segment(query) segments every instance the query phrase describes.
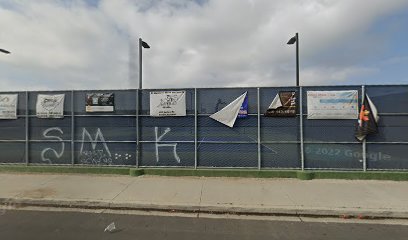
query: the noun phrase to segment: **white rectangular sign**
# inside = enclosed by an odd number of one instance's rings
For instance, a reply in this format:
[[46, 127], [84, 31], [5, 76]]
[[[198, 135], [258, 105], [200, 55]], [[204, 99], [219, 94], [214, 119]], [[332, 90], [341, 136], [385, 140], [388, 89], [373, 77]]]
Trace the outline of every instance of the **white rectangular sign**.
[[185, 98], [186, 94], [186, 91], [151, 91], [150, 94], [150, 116], [160, 117], [163, 116], [186, 116], [186, 102]]
[[64, 116], [63, 109], [64, 111], [64, 99], [65, 95], [63, 94], [51, 95], [45, 95], [39, 94], [37, 97], [36, 110], [36, 114], [38, 118], [63, 118]]
[[114, 112], [114, 94], [112, 93], [87, 93], [86, 96], [86, 112]]
[[310, 119], [358, 119], [358, 90], [348, 90], [346, 91], [307, 91], [307, 106], [308, 112], [307, 118]]
[[0, 119], [17, 119], [17, 108], [18, 98], [18, 94], [1, 94], [0, 97]]

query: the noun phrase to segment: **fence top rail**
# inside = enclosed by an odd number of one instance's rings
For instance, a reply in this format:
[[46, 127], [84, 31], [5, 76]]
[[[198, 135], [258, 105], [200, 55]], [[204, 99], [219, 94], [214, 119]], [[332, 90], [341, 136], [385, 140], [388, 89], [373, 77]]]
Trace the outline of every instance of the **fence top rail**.
[[[243, 86], [231, 87], [193, 87], [185, 88], [181, 87], [163, 88], [144, 88], [140, 90], [150, 91], [157, 90], [192, 90], [196, 89], [200, 90], [213, 89], [253, 89], [262, 88], [266, 89], [275, 88], [279, 89], [280, 88], [297, 88], [301, 87], [305, 88], [334, 87], [363, 87], [361, 86], [370, 87], [408, 87], [408, 84], [376, 84], [364, 85], [357, 84], [353, 85], [303, 85], [298, 87], [296, 86], [263, 86], [247, 87]], [[24, 93], [29, 92], [27, 93], [38, 92], [71, 92], [96, 91], [100, 92], [105, 91], [135, 91], [139, 89], [135, 88], [124, 88], [122, 89], [49, 89], [27, 90], [20, 90], [0, 91], [0, 93]]]

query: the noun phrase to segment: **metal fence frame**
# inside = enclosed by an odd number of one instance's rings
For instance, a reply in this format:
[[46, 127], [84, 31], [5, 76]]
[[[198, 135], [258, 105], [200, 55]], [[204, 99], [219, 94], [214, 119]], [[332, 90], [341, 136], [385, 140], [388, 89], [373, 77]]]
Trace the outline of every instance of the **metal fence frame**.
[[[123, 89], [121, 90], [136, 91], [136, 105], [135, 114], [130, 114], [122, 115], [118, 114], [112, 115], [105, 114], [101, 115], [89, 115], [75, 114], [74, 103], [75, 90], [71, 90], [71, 103], [70, 115], [64, 115], [64, 117], [71, 117], [71, 136], [70, 140], [36, 140], [30, 139], [30, 119], [36, 115], [30, 115], [29, 108], [29, 94], [38, 92], [36, 91], [25, 91], [25, 114], [18, 117], [25, 117], [25, 140], [0, 140], [0, 142], [25, 142], [25, 161], [24, 165], [46, 165], [41, 163], [34, 163], [30, 162], [30, 144], [34, 142], [66, 142], [70, 143], [71, 161], [70, 166], [83, 165], [75, 162], [76, 158], [75, 153], [75, 143], [79, 142], [75, 137], [76, 117], [134, 117], [136, 121], [136, 141], [122, 141], [118, 140], [105, 142], [110, 143], [136, 143], [135, 156], [136, 161], [134, 167], [181, 167], [179, 166], [145, 166], [141, 165], [141, 143], [154, 143], [154, 141], [141, 141], [141, 128], [140, 117], [150, 116], [141, 114], [142, 109], [141, 106], [141, 90]], [[367, 164], [367, 145], [374, 144], [383, 144], [408, 145], [407, 141], [379, 142], [367, 142], [365, 139], [362, 143], [350, 142], [336, 142], [304, 141], [304, 125], [303, 118], [308, 114], [304, 113], [303, 104], [303, 87], [297, 87], [299, 112], [296, 117], [299, 117], [299, 141], [262, 141], [261, 136], [261, 132], [262, 128], [261, 124], [260, 93], [261, 87], [246, 89], [255, 89], [257, 93], [257, 114], [248, 114], [257, 117], [257, 137], [256, 141], [257, 147], [257, 165], [256, 169], [264, 169], [262, 166], [262, 144], [276, 144], [287, 143], [299, 145], [300, 149], [299, 155], [300, 167], [294, 169], [318, 169], [322, 170], [325, 168], [306, 168], [305, 164], [306, 162], [304, 144], [361, 144], [362, 164], [362, 169], [349, 169], [333, 168], [337, 170], [349, 170], [370, 171], [385, 170], [389, 171], [396, 170], [408, 170], [408, 169], [370, 169]], [[187, 88], [194, 91], [194, 114], [186, 114], [189, 116], [194, 116], [194, 141], [169, 141], [173, 143], [190, 143], [194, 144], [194, 166], [184, 166], [187, 168], [210, 168], [199, 166], [198, 144], [207, 142], [198, 140], [198, 117], [210, 115], [208, 114], [198, 114], [198, 91], [212, 88]], [[380, 116], [408, 116], [408, 113], [379, 113]], [[366, 86], [352, 86], [334, 86], [337, 87], [361, 87], [361, 98], [366, 93]], [[238, 144], [241, 142], [218, 141], [211, 141], [211, 143], [218, 144]], [[374, 86], [402, 86], [407, 87], [407, 85], [371, 85]], [[243, 88], [213, 88], [216, 89], [245, 89]], [[111, 166], [130, 166], [128, 165], [108, 165]], [[103, 90], [106, 91], [122, 91], [120, 90]], [[42, 92], [57, 92], [55, 91], [39, 91]], [[1, 164], [17, 164], [15, 163], [0, 163]], [[152, 89], [144, 89], [144, 91], [149, 91]], [[65, 166], [70, 164], [61, 164]], [[97, 165], [101, 167], [106, 165]], [[318, 86], [309, 86], [312, 87], [320, 87]], [[90, 164], [85, 165], [96, 166]]]

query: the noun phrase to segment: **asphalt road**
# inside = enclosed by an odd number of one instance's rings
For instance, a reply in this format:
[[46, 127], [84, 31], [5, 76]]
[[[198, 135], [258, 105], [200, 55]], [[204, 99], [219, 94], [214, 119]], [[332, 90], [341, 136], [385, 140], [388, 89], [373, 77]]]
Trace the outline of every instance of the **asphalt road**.
[[[0, 240], [17, 240], [21, 239], [40, 240], [65, 240], [79, 239], [83, 240], [90, 239], [94, 240], [113, 239], [161, 239], [177, 240], [188, 239], [266, 239], [270, 240], [277, 239], [281, 240], [292, 239], [332, 239], [365, 239], [369, 240], [378, 239], [408, 239], [408, 225], [386, 225], [380, 224], [346, 223], [315, 222], [232, 219], [186, 217], [168, 216], [136, 215], [101, 213], [68, 212], [9, 210], [0, 214]], [[111, 233], [103, 231], [111, 222], [115, 222], [118, 231]]]

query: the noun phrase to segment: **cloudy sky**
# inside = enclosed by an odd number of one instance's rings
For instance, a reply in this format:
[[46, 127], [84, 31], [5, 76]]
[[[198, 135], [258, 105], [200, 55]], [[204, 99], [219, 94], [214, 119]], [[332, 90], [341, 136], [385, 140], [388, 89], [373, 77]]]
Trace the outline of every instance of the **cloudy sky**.
[[143, 50], [143, 88], [225, 87], [236, 86], [291, 86], [295, 84], [295, 46], [285, 44], [295, 33], [299, 31], [300, 55], [300, 85], [388, 84], [408, 84], [408, 0], [402, 0], [272, 0], [86, 0], [0, 0], [0, 48], [12, 51], [10, 55], [0, 54], [0, 90], [115, 89], [136, 88], [138, 77], [138, 38], [142, 37], [152, 48]]

